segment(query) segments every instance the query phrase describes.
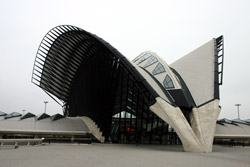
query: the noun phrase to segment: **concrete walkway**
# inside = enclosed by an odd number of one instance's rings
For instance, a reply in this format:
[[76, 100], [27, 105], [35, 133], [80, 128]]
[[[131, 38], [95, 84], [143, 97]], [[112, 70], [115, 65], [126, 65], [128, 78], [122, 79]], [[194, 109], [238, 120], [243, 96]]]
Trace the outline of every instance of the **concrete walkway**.
[[111, 144], [96, 144], [88, 145], [80, 144], [82, 145], [74, 144], [49, 144], [51, 145], [39, 146], [23, 146], [18, 149], [8, 148], [2, 148], [0, 151], [0, 167], [70, 167], [68, 166], [77, 167], [137, 167], [197, 167], [220, 167], [224, 166], [231, 167], [250, 167], [250, 147], [230, 147], [214, 146], [214, 152], [210, 153], [193, 153], [183, 152], [182, 146], [151, 145], [143, 145], [137, 146], [133, 145]]

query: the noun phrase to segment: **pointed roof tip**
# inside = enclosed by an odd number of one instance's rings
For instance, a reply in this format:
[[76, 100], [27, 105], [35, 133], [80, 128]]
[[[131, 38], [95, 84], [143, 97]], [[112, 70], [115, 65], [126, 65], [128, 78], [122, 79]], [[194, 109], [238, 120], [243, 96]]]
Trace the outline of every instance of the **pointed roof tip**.
[[29, 112], [25, 114], [19, 119], [21, 120], [33, 117], [36, 117], [36, 115], [32, 113]]
[[40, 120], [45, 119], [51, 117], [51, 116], [45, 113], [41, 113], [43, 114], [38, 115], [36, 120]]
[[17, 117], [21, 117], [23, 115], [17, 112], [13, 112], [5, 116], [5, 120], [6, 119]]
[[55, 121], [63, 118], [66, 117], [58, 113], [53, 115], [52, 114], [51, 118], [54, 122]]
[[7, 114], [7, 113], [0, 111], [0, 116], [6, 116]]
[[[223, 61], [224, 53], [223, 36], [210, 40], [204, 44], [185, 55], [169, 65], [172, 68], [178, 73], [184, 81], [188, 88], [193, 98], [196, 105], [200, 106], [210, 101], [215, 99], [219, 99], [219, 86], [222, 85], [223, 77], [222, 79], [223, 73]], [[215, 84], [214, 79], [215, 77], [219, 79], [218, 83]], [[214, 69], [218, 67], [218, 71]]]
[[223, 40], [224, 36], [222, 35], [220, 35], [220, 36], [216, 38], [216, 40], [217, 42]]

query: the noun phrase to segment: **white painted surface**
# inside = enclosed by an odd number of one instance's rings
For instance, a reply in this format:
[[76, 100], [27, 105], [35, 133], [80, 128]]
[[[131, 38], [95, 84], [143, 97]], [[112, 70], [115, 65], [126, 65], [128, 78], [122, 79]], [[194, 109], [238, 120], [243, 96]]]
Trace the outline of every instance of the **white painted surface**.
[[205, 103], [214, 98], [214, 66], [215, 68], [214, 61], [214, 39], [213, 39], [208, 42], [180, 59], [170, 65], [170, 67], [174, 68], [181, 76], [182, 78], [185, 82], [197, 106], [198, 106]]
[[105, 139], [102, 135], [102, 133], [94, 121], [88, 117], [84, 116], [85, 117], [81, 117], [82, 119], [85, 123], [90, 131], [96, 138], [97, 139], [101, 142], [103, 143], [105, 140]]
[[58, 120], [52, 121], [52, 119], [48, 118], [40, 120], [36, 120], [36, 117], [27, 118], [27, 119], [20, 120], [20, 117], [14, 117], [16, 118], [2, 119], [0, 121], [0, 132], [3, 131], [30, 131], [35, 132], [35, 131], [39, 132], [42, 131], [57, 132], [55, 131], [62, 132], [76, 131], [81, 132], [88, 132], [89, 130], [87, 126], [83, 120], [81, 118], [77, 117], [68, 117], [62, 118]]

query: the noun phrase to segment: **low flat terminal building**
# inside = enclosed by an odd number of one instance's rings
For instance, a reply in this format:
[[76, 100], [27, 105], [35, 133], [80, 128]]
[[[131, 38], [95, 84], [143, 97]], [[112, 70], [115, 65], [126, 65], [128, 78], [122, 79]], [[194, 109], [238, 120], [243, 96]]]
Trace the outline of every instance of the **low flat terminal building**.
[[77, 117], [65, 117], [59, 114], [56, 114], [51, 116], [45, 113], [39, 115], [35, 115], [29, 112], [23, 115], [19, 113], [15, 112], [9, 114], [3, 113], [5, 112], [0, 112], [0, 138], [7, 139], [12, 139], [43, 138], [48, 142], [80, 142], [82, 143], [94, 141], [96, 139], [87, 124], [88, 122], [83, 120], [83, 118]]
[[214, 143], [219, 144], [233, 146], [241, 145], [244, 146], [250, 146], [250, 119], [243, 120], [239, 119], [235, 119], [231, 120], [224, 118], [219, 120], [218, 119], [215, 134], [215, 138]]

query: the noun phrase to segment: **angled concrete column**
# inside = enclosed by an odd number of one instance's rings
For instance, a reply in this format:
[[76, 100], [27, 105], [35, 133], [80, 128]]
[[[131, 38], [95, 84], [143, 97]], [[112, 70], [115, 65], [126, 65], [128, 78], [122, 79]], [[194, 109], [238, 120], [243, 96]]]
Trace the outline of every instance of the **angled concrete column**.
[[[211, 144], [207, 146], [205, 145], [210, 143], [213, 141], [209, 141], [213, 138], [214, 133], [215, 125], [218, 116], [218, 110], [219, 106], [217, 106], [218, 102], [218, 100], [215, 102], [210, 102], [213, 104], [207, 103], [208, 107], [195, 108], [193, 111], [194, 115], [198, 115], [196, 116], [192, 116], [192, 121], [193, 123], [192, 128], [189, 124], [179, 107], [174, 107], [162, 99], [163, 98], [158, 97], [157, 99], [156, 97], [156, 102], [154, 105], [150, 106], [150, 110], [152, 111], [162, 119], [172, 126], [176, 132], [182, 142], [184, 150], [188, 152], [211, 152], [212, 150]], [[206, 130], [206, 132], [203, 128], [209, 126], [208, 125], [212, 126], [210, 130]], [[207, 113], [214, 113], [212, 112], [216, 112], [217, 114], [204, 114]], [[201, 119], [197, 117], [205, 117]], [[215, 108], [215, 111], [212, 109]], [[204, 123], [200, 122], [204, 121]], [[203, 138], [207, 138], [206, 140]], [[212, 121], [209, 123], [207, 122]], [[192, 129], [194, 128], [195, 130]]]
[[190, 116], [191, 125], [194, 132], [200, 141], [203, 145], [206, 152], [212, 152], [212, 150], [214, 135], [216, 126], [216, 122], [220, 113], [221, 109], [219, 106], [219, 100], [214, 100], [198, 108], [193, 108], [191, 113]]

